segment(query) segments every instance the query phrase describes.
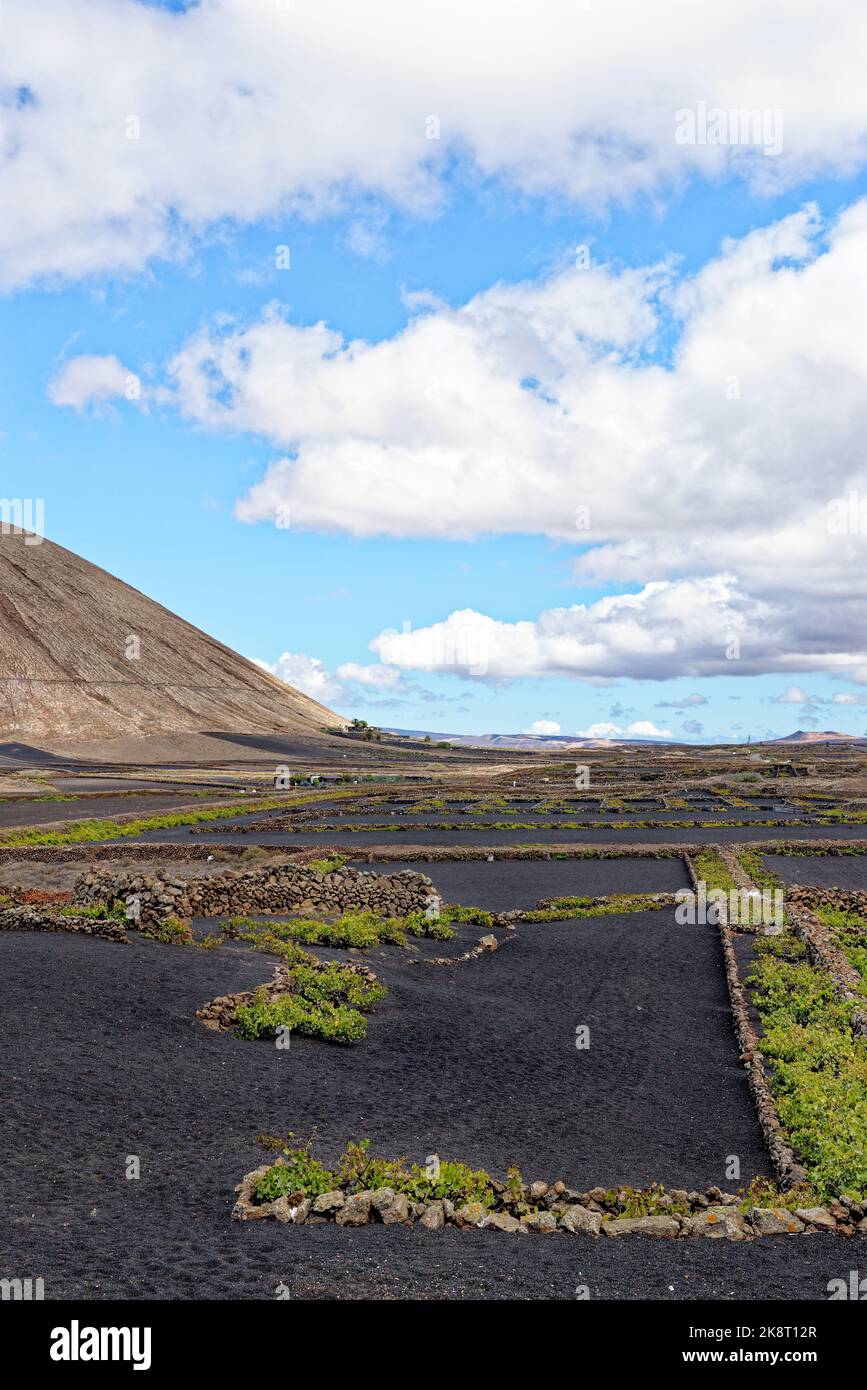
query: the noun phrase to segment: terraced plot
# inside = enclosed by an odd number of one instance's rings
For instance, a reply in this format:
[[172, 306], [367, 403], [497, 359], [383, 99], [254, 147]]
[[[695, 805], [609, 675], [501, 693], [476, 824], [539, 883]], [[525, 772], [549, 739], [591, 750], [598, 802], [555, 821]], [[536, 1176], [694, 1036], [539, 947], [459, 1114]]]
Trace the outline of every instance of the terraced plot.
[[[366, 1043], [344, 1050], [296, 1037], [289, 1052], [206, 1031], [192, 1021], [195, 1009], [219, 992], [253, 985], [264, 976], [263, 958], [234, 945], [210, 953], [140, 942], [126, 948], [68, 937], [0, 936], [0, 997], [11, 1041], [1, 1058], [7, 1122], [30, 1139], [6, 1174], [3, 1200], [16, 1255], [46, 1269], [52, 1297], [266, 1297], [288, 1269], [305, 1268], [301, 1283], [316, 1282], [317, 1251], [342, 1262], [356, 1297], [363, 1292], [371, 1261], [388, 1260], [396, 1289], [428, 1293], [432, 1254], [445, 1287], [462, 1271], [481, 1294], [485, 1274], [506, 1261], [513, 1291], [569, 1297], [578, 1251], [565, 1237], [555, 1257], [540, 1251], [529, 1263], [506, 1239], [484, 1236], [474, 1252], [415, 1230], [345, 1232], [339, 1256], [331, 1243], [335, 1232], [238, 1227], [227, 1220], [234, 1181], [258, 1159], [253, 1136], [263, 1129], [305, 1135], [317, 1128], [323, 1153], [335, 1154], [347, 1137], [369, 1135], [385, 1150], [421, 1157], [433, 1150], [501, 1171], [510, 1163], [582, 1186], [658, 1180], [690, 1187], [724, 1182], [725, 1155], [740, 1153], [745, 1177], [769, 1167], [732, 1035], [715, 931], [691, 930], [687, 942], [668, 911], [523, 927], [495, 953], [454, 968], [425, 963], [443, 944], [422, 942], [411, 952], [377, 947], [368, 959], [391, 993], [373, 1015]], [[599, 1243], [581, 1245], [580, 1266], [611, 1288], [626, 1268]], [[142, 1181], [125, 1181], [125, 1154], [142, 1156]], [[799, 1277], [819, 1280], [825, 1260], [810, 1253]], [[591, 1047], [580, 1053], [573, 1044], [578, 1022], [591, 1028]], [[461, 928], [455, 953], [474, 940], [474, 929]], [[701, 1251], [684, 1256], [713, 1279]], [[638, 1253], [638, 1263], [653, 1270], [657, 1255]], [[59, 994], [50, 981], [59, 970], [66, 984]], [[655, 1275], [648, 1293], [664, 1294]]]
[[861, 854], [825, 855], [778, 855], [771, 854], [762, 856], [762, 864], [774, 873], [787, 885], [830, 886], [846, 889], [858, 889], [867, 890], [867, 855]]
[[369, 864], [357, 863], [356, 868], [385, 872], [401, 869], [413, 869], [428, 875], [445, 901], [477, 906], [496, 912], [530, 908], [544, 898], [573, 895], [599, 896], [617, 893], [672, 892], [691, 885], [682, 858], [659, 859], [630, 857], [616, 859], [530, 860], [406, 862]]
[[[401, 844], [413, 846], [490, 847], [501, 845], [637, 844], [734, 843], [756, 840], [827, 839], [863, 839], [865, 826], [861, 825], [809, 826], [714, 826], [682, 828], [665, 827], [642, 829], [637, 827], [566, 830], [543, 828], [524, 830], [465, 829], [455, 830], [424, 830], [412, 826], [398, 830], [343, 830], [331, 828], [327, 824], [316, 831], [260, 831], [224, 833], [204, 825], [194, 836], [199, 843], [212, 844], [231, 842], [280, 846], [289, 848], [339, 846], [351, 853], [363, 844]], [[190, 829], [181, 825], [170, 829], [150, 831], [132, 838], [129, 842], [188, 843], [190, 838]]]

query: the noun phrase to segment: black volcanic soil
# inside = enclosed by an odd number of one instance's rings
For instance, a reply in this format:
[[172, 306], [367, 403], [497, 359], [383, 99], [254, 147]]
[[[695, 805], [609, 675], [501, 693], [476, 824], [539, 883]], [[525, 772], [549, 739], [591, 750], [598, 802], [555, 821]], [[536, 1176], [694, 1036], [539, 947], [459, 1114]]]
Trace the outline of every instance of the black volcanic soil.
[[0, 802], [0, 828], [38, 826], [52, 823], [107, 818], [124, 815], [148, 817], [172, 814], [177, 808], [199, 805], [203, 808], [217, 803], [226, 797], [226, 793], [218, 790], [206, 797], [197, 797], [195, 788], [168, 794], [139, 793], [128, 796], [85, 797], [67, 801], [39, 801], [27, 802], [16, 799]]
[[[380, 831], [325, 829], [314, 832], [255, 831], [248, 833], [221, 833], [205, 825], [198, 828], [193, 838], [203, 844], [228, 842], [296, 847], [322, 847], [339, 846], [351, 855], [354, 847], [367, 849], [371, 846], [460, 846], [494, 847], [499, 845], [644, 844], [727, 843], [799, 839], [865, 839], [865, 825], [805, 826], [757, 826], [670, 828], [553, 830], [544, 828], [525, 830], [474, 830], [470, 828], [453, 831], [423, 830], [408, 824], [406, 830]], [[149, 831], [130, 839], [131, 843], [176, 843], [190, 840], [190, 827], [181, 827]]]
[[775, 873], [786, 885], [828, 886], [850, 889], [867, 890], [867, 855], [770, 855], [761, 856], [763, 864]]
[[402, 861], [398, 863], [357, 863], [352, 866], [361, 870], [385, 873], [411, 869], [428, 875], [445, 901], [480, 907], [497, 912], [517, 908], [530, 908], [545, 897], [573, 895], [599, 896], [614, 893], [671, 892], [692, 887], [683, 859], [629, 858], [617, 859], [498, 861]]
[[[138, 942], [126, 947], [68, 936], [0, 935], [0, 997], [5, 1025], [2, 1058], [4, 1153], [2, 1275], [44, 1275], [47, 1297], [268, 1298], [282, 1278], [298, 1297], [572, 1297], [577, 1282], [603, 1297], [820, 1297], [841, 1262], [838, 1244], [821, 1238], [767, 1241], [746, 1250], [720, 1242], [623, 1242], [451, 1232], [434, 1237], [418, 1230], [286, 1229], [271, 1223], [243, 1227], [229, 1220], [234, 1183], [260, 1159], [255, 1134], [292, 1129], [301, 1140], [318, 1127], [322, 1155], [332, 1158], [347, 1137], [369, 1135], [380, 1149], [420, 1158], [433, 1149], [499, 1171], [517, 1161], [528, 1176], [561, 1177], [577, 1185], [658, 1180], [692, 1187], [723, 1182], [725, 1155], [739, 1153], [744, 1177], [770, 1171], [731, 1028], [717, 935], [711, 928], [676, 928], [671, 911], [521, 928], [492, 956], [449, 968], [424, 963], [433, 953], [458, 953], [478, 932], [462, 928], [461, 942], [372, 951], [371, 963], [392, 991], [371, 1019], [368, 1040], [349, 1050], [298, 1038], [289, 1052], [208, 1032], [194, 1020], [195, 1009], [216, 994], [268, 979], [272, 961], [234, 945], [210, 952]], [[575, 1051], [576, 1024], [590, 1024], [591, 1048]], [[123, 1177], [129, 1154], [142, 1157], [141, 1181]]]

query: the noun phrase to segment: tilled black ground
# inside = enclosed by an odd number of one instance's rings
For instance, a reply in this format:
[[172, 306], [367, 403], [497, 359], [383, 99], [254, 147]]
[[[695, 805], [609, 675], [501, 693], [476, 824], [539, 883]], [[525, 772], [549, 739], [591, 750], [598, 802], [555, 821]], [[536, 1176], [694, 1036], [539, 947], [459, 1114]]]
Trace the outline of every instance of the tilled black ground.
[[786, 885], [831, 886], [846, 889], [867, 889], [867, 855], [803, 855], [795, 856], [770, 854], [762, 857], [763, 864], [775, 873]]
[[[317, 1127], [322, 1155], [331, 1159], [347, 1138], [369, 1136], [380, 1150], [419, 1159], [432, 1150], [501, 1172], [514, 1161], [530, 1176], [561, 1177], [577, 1186], [658, 1180], [689, 1187], [721, 1183], [728, 1154], [740, 1155], [743, 1178], [770, 1170], [731, 1029], [716, 932], [709, 928], [676, 928], [671, 911], [521, 928], [495, 954], [449, 968], [425, 963], [435, 953], [458, 954], [478, 933], [464, 927], [460, 942], [375, 950], [370, 962], [392, 991], [371, 1019], [368, 1040], [349, 1050], [298, 1037], [289, 1051], [210, 1033], [194, 1020], [195, 1009], [218, 993], [251, 986], [271, 975], [272, 960], [235, 945], [211, 952], [138, 942], [128, 947], [57, 935], [0, 935], [0, 1004], [3, 1016], [3, 1231], [0, 1276], [44, 1276], [48, 1297], [268, 1297], [281, 1279], [300, 1297], [572, 1297], [578, 1283], [605, 1297], [819, 1297], [849, 1258], [834, 1241], [800, 1239], [764, 1242], [745, 1251], [717, 1242], [679, 1244], [531, 1237], [522, 1242], [488, 1233], [310, 1229], [236, 1225], [229, 1220], [233, 1185], [261, 1156], [253, 1137], [262, 1130], [307, 1136]], [[574, 1048], [576, 1025], [590, 1025], [590, 1049]], [[124, 1177], [128, 1155], [141, 1158], [141, 1180]]]
[[[423, 830], [413, 825], [395, 831], [323, 829], [312, 832], [255, 831], [244, 834], [221, 833], [205, 825], [197, 828], [194, 838], [198, 843], [236, 843], [323, 848], [337, 844], [351, 853], [354, 847], [374, 845], [449, 846], [458, 849], [462, 846], [494, 847], [499, 845], [640, 844], [728, 843], [798, 839], [866, 839], [865, 825], [801, 826], [666, 827], [641, 829], [637, 827], [567, 830], [538, 829], [508, 830], [462, 828], [458, 830]], [[149, 831], [129, 839], [131, 843], [152, 842], [173, 843], [190, 841], [190, 827], [180, 827]]]
[[542, 860], [405, 861], [355, 864], [358, 869], [383, 873], [414, 870], [429, 876], [445, 901], [480, 907], [497, 912], [517, 908], [530, 908], [543, 898], [571, 895], [599, 896], [617, 893], [671, 892], [692, 886], [682, 858], [662, 859], [625, 857], [616, 859]]
[[[55, 822], [66, 822], [124, 815], [147, 817], [170, 814], [177, 808], [196, 804], [196, 788], [167, 794], [143, 792], [128, 796], [83, 797], [68, 801], [43, 801], [27, 802], [14, 799], [0, 803], [0, 827], [20, 827], [39, 826]], [[212, 801], [217, 802], [224, 793], [216, 791]], [[203, 797], [201, 803], [204, 807], [210, 803]]]

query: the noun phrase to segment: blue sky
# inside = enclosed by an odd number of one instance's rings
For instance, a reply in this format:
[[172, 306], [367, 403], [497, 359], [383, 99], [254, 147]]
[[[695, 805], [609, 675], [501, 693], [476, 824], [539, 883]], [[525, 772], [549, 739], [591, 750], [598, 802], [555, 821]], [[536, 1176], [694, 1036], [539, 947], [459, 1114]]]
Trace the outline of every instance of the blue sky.
[[[47, 536], [104, 567], [251, 658], [270, 665], [341, 710], [376, 722], [452, 732], [521, 731], [542, 721], [567, 732], [648, 724], [679, 738], [740, 740], [790, 732], [795, 726], [865, 731], [863, 656], [856, 633], [822, 659], [822, 598], [805, 631], [790, 632], [805, 604], [795, 574], [784, 585], [729, 553], [732, 535], [747, 539], [754, 506], [745, 487], [744, 537], [726, 509], [710, 542], [740, 586], [736, 612], [754, 627], [760, 617], [774, 632], [766, 657], [726, 666], [686, 647], [667, 659], [667, 641], [653, 628], [659, 662], [511, 657], [515, 625], [608, 596], [639, 593], [650, 582], [703, 581], [707, 568], [680, 538], [707, 525], [717, 481], [738, 457], [728, 452], [723, 470], [711, 463], [700, 509], [662, 472], [644, 472], [645, 510], [598, 533], [573, 533], [536, 511], [545, 474], [527, 473], [524, 502], [488, 526], [476, 507], [461, 536], [462, 468], [474, 470], [479, 445], [448, 440], [449, 420], [422, 424], [432, 453], [407, 458], [404, 424], [381, 441], [404, 469], [430, 474], [430, 459], [448, 453], [448, 465], [414, 514], [366, 523], [364, 535], [336, 509], [348, 450], [361, 429], [371, 388], [388, 415], [388, 385], [370, 387], [357, 360], [358, 401], [332, 434], [320, 423], [305, 427], [299, 443], [291, 398], [257, 409], [240, 401], [262, 393], [252, 374], [269, 366], [245, 335], [279, 302], [279, 322], [308, 332], [291, 343], [306, 355], [315, 325], [324, 323], [342, 338], [339, 348], [318, 354], [310, 391], [355, 340], [394, 349], [389, 370], [401, 372], [407, 328], [426, 316], [412, 296], [427, 292], [436, 298], [427, 320], [454, 329], [454, 310], [488, 304], [498, 287], [565, 285], [578, 245], [586, 245], [614, 322], [656, 309], [653, 330], [574, 330], [587, 343], [586, 360], [558, 365], [542, 407], [580, 387], [580, 370], [603, 372], [611, 360], [619, 384], [581, 427], [597, 436], [615, 474], [619, 457], [619, 412], [630, 412], [650, 368], [669, 373], [692, 336], [710, 331], [695, 310], [672, 307], [678, 287], [707, 283], [727, 237], [743, 244], [812, 205], [818, 208], [810, 248], [740, 271], [758, 305], [774, 294], [793, 263], [800, 270], [828, 256], [835, 223], [867, 193], [858, 167], [817, 169], [812, 159], [771, 192], [753, 184], [740, 166], [691, 170], [622, 202], [575, 195], [567, 188], [516, 187], [515, 178], [471, 166], [463, 149], [440, 168], [434, 206], [406, 207], [361, 176], [334, 209], [298, 215], [284, 201], [247, 219], [227, 206], [219, 216], [189, 219], [179, 251], [107, 256], [82, 272], [48, 258], [44, 270], [13, 273], [2, 303], [4, 341], [9, 345], [2, 382], [3, 493], [45, 499]], [[488, 670], [456, 674], [401, 647], [384, 664], [369, 644], [386, 629], [426, 631], [467, 609], [505, 627]], [[214, 397], [221, 408], [200, 409], [169, 366], [203, 331], [211, 347], [237, 335], [237, 376]], [[234, 514], [281, 457], [313, 459], [297, 522], [275, 526], [273, 516], [246, 522]], [[64, 376], [78, 359], [114, 359], [141, 380], [143, 402]], [[680, 476], [692, 478], [688, 442], [713, 431], [679, 406], [683, 434], [670, 445], [684, 457]], [[772, 455], [780, 442], [760, 417], [743, 426], [753, 475], [757, 448]], [[713, 325], [734, 315], [743, 335], [738, 351], [752, 345], [735, 293], [703, 310]], [[799, 486], [805, 461], [789, 457], [790, 481], [776, 479], [764, 502]], [[612, 562], [576, 575], [575, 558], [614, 545]], [[636, 288], [631, 277], [664, 263], [666, 290]], [[652, 537], [644, 570], [626, 561], [631, 541]], [[659, 535], [660, 516], [683, 503], [682, 528]], [[521, 374], [522, 328], [506, 351], [509, 369]], [[274, 267], [276, 246], [290, 249], [291, 269]], [[526, 378], [535, 381], [537, 348], [527, 351]], [[655, 405], [635, 433], [642, 435], [659, 419]], [[31, 78], [37, 108], [51, 93]], [[855, 479], [838, 473], [830, 499]], [[624, 473], [622, 494], [635, 493], [635, 475]], [[323, 497], [312, 498], [310, 479], [322, 478]], [[787, 327], [769, 300], [779, 337]], [[835, 458], [845, 457], [846, 441], [834, 440]], [[483, 374], [485, 345], [472, 347]], [[372, 501], [384, 484], [370, 475]]]

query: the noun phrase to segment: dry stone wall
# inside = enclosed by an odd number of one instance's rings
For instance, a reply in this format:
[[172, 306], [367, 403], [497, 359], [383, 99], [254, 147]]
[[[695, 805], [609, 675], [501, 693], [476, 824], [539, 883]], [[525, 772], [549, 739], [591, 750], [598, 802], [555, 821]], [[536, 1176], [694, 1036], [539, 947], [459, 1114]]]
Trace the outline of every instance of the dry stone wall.
[[179, 880], [160, 873], [153, 877], [131, 873], [90, 872], [81, 876], [73, 890], [73, 902], [80, 904], [123, 901], [131, 912], [138, 911], [142, 923], [159, 922], [172, 915], [186, 921], [192, 918], [301, 912], [335, 914], [351, 908], [370, 910], [384, 916], [403, 916], [426, 908], [435, 891], [429, 877], [410, 870], [386, 876], [346, 868], [327, 874], [310, 867], [285, 864], [242, 872], [230, 870], [207, 878]]

